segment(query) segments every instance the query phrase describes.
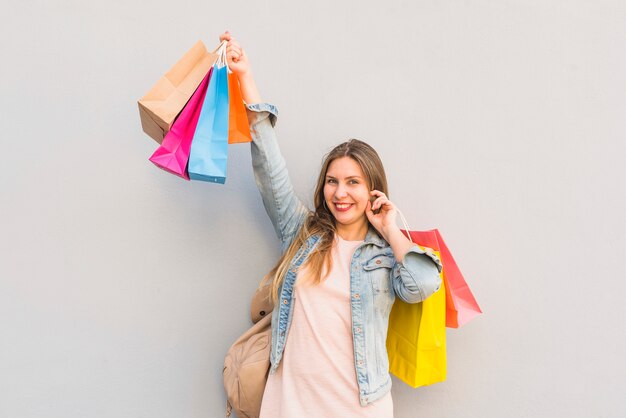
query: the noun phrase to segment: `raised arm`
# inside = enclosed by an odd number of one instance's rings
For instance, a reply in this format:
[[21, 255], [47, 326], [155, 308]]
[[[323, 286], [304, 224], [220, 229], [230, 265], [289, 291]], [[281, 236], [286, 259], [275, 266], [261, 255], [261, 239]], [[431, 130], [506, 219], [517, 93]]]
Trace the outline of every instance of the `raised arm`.
[[257, 186], [260, 192], [267, 213], [281, 242], [282, 251], [286, 250], [305, 219], [308, 211], [295, 193], [287, 170], [285, 161], [280, 151], [274, 129], [277, 115], [277, 111], [275, 107], [262, 101], [251, 71], [247, 57], [244, 51], [228, 32], [221, 35], [220, 40], [228, 40], [227, 57], [229, 67], [238, 77], [243, 99], [247, 103], [248, 115], [252, 137], [251, 152], [253, 169]]

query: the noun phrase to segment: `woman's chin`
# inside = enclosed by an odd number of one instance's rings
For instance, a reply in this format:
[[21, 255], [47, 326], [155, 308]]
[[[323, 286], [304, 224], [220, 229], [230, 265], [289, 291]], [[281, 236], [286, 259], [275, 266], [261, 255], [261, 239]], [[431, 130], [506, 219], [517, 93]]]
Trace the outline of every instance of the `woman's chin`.
[[366, 221], [365, 213], [361, 217], [355, 216], [352, 214], [340, 213], [335, 214], [335, 219], [338, 224], [344, 227], [356, 226], [360, 226], [360, 224]]

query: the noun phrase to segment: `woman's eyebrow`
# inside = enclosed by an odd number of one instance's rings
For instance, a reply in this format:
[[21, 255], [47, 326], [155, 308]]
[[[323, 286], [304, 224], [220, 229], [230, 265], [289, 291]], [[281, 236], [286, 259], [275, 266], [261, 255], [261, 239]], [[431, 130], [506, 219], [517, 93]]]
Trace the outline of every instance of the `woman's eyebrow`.
[[[347, 176], [349, 177], [344, 177], [345, 180], [357, 179], [362, 180], [364, 179], [360, 176]], [[328, 176], [326, 176], [327, 179], [338, 180], [335, 177], [326, 175]]]
[[[354, 176], [348, 176], [344, 178], [347, 179], [351, 179], [355, 178], [358, 179], [362, 179], [362, 177], [357, 175], [352, 175]], [[330, 175], [326, 175], [326, 178], [335, 179], [336, 179], [335, 177]]]

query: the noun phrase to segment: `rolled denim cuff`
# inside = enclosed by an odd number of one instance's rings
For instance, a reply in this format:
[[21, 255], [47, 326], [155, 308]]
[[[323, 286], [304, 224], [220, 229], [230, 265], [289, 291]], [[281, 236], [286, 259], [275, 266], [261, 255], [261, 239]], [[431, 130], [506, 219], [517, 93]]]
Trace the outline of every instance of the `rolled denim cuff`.
[[442, 270], [442, 265], [438, 256], [429, 248], [422, 249], [416, 245], [408, 250], [401, 263], [396, 263], [393, 272], [394, 277], [401, 277], [405, 281], [407, 290], [399, 297], [409, 303], [414, 303], [419, 302], [427, 298], [435, 292], [439, 290], [441, 283], [441, 279], [440, 274]]
[[278, 108], [272, 104], [266, 103], [257, 103], [255, 104], [246, 104], [247, 111], [247, 115], [249, 122], [251, 126], [257, 123], [266, 118], [268, 118], [273, 128], [277, 121], [278, 112]]
[[[435, 264], [440, 274], [442, 270], [443, 266], [440, 259], [434, 252], [431, 248], [427, 247], [423, 249], [416, 245], [411, 247], [405, 256], [410, 253], [416, 253], [425, 255], [429, 257]], [[421, 258], [424, 259], [426, 262], [426, 258]]]

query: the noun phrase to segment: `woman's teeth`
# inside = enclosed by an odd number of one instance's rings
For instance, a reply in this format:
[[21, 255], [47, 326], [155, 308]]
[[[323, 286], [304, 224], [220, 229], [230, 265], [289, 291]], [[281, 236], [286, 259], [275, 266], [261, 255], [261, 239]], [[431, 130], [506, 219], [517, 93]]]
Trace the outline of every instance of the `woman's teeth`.
[[339, 210], [345, 210], [349, 208], [352, 204], [348, 203], [343, 204], [335, 203], [335, 207]]

